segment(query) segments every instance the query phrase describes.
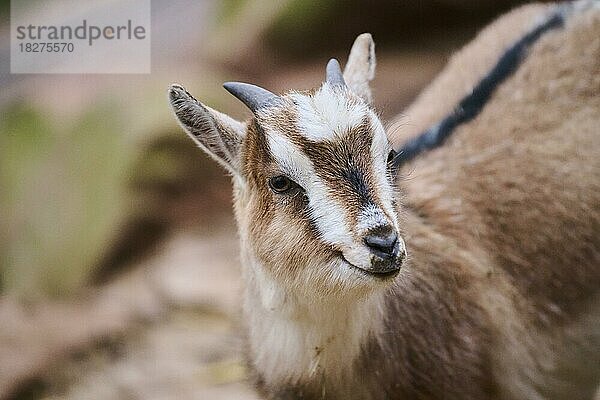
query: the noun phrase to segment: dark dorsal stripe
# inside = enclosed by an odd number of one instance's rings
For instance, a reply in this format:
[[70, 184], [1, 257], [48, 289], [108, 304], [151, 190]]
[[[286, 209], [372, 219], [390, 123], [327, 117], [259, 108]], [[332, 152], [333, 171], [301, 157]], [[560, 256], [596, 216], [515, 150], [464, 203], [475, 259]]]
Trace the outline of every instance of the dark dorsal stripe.
[[462, 99], [453, 111], [439, 122], [404, 144], [398, 151], [393, 161], [395, 167], [399, 167], [428, 150], [434, 149], [442, 144], [458, 126], [470, 121], [479, 114], [497, 87], [516, 71], [525, 56], [528, 49], [545, 33], [553, 29], [563, 26], [568, 5], [561, 5], [543, 22], [530, 31], [506, 50], [494, 66], [478, 83], [469, 94]]

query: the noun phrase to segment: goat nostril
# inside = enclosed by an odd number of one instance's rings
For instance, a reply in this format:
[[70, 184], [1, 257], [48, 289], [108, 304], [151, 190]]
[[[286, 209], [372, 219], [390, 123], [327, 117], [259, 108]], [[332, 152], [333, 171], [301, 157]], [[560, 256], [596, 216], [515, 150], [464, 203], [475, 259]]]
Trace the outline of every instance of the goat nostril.
[[376, 255], [381, 258], [389, 258], [396, 257], [398, 253], [399, 249], [398, 240], [398, 235], [393, 231], [388, 231], [380, 233], [373, 233], [369, 234], [364, 238], [365, 244], [369, 247], [370, 251]]

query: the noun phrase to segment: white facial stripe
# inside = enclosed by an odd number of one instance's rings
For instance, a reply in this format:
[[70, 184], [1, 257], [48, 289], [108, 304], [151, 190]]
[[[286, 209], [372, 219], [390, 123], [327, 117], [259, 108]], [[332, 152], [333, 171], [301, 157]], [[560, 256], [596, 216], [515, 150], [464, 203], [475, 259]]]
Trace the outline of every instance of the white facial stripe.
[[370, 121], [373, 138], [370, 149], [374, 179], [373, 190], [377, 193], [378, 203], [373, 209], [366, 209], [357, 222], [358, 226], [348, 226], [346, 208], [333, 199], [327, 184], [316, 175], [312, 161], [286, 136], [274, 129], [264, 125], [270, 150], [282, 171], [304, 188], [307, 193], [309, 214], [315, 225], [321, 239], [327, 243], [357, 250], [362, 250], [362, 246], [353, 243], [353, 236], [361, 235], [369, 229], [390, 223], [397, 231], [399, 227], [393, 206], [394, 191], [387, 178], [387, 157], [389, 146], [385, 131], [377, 116], [367, 107], [358, 103], [354, 104], [326, 84], [312, 97], [296, 93], [290, 94], [298, 108], [298, 127], [301, 134], [311, 140], [336, 139], [334, 134], [341, 131], [345, 132], [363, 121], [366, 116]]
[[330, 244], [343, 245], [352, 245], [352, 236], [345, 220], [345, 209], [333, 200], [325, 183], [315, 173], [313, 164], [291, 140], [273, 130], [267, 129], [267, 136], [269, 147], [276, 161], [285, 173], [287, 174], [306, 190], [309, 201], [309, 213], [316, 226], [322, 240]]
[[335, 135], [343, 134], [361, 123], [368, 112], [368, 108], [363, 103], [351, 101], [345, 96], [326, 83], [311, 97], [298, 93], [294, 93], [290, 95], [293, 100], [297, 105], [298, 122], [298, 129], [300, 133], [310, 140], [315, 141], [331, 140]]
[[371, 124], [371, 128], [373, 133], [373, 138], [371, 148], [372, 152], [372, 156], [385, 161], [389, 148], [387, 136], [384, 128], [379, 119], [373, 111], [369, 111], [369, 120]]
[[269, 129], [266, 130], [268, 144], [271, 152], [282, 171], [304, 188], [308, 186], [312, 178], [311, 174], [314, 174], [314, 169], [311, 161], [302, 153], [300, 149], [296, 146], [286, 137]]
[[381, 123], [375, 114], [371, 110], [370, 114], [371, 128], [373, 132], [373, 139], [371, 145], [371, 153], [374, 177], [376, 187], [374, 188], [378, 193], [382, 204], [381, 205], [388, 216], [394, 220], [390, 221], [396, 229], [398, 229], [397, 222], [395, 218], [395, 212], [393, 208], [392, 201], [394, 194], [393, 189], [387, 178], [387, 158], [389, 150], [389, 146], [387, 136]]

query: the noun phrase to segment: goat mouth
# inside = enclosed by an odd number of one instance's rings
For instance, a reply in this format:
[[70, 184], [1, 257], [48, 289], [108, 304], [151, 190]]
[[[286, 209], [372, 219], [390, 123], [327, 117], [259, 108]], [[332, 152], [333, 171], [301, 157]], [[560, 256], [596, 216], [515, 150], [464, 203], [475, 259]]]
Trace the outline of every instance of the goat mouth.
[[376, 271], [372, 270], [367, 270], [351, 263], [340, 253], [340, 257], [342, 261], [364, 276], [366, 276], [380, 280], [386, 280], [390, 279], [394, 277], [399, 274], [401, 262], [394, 266], [392, 270], [381, 272]]

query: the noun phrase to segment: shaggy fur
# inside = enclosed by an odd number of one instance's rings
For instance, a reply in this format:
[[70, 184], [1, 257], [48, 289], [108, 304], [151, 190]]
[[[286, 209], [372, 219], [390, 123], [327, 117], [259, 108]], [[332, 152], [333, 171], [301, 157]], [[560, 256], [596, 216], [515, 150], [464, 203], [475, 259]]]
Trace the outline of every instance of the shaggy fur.
[[453, 132], [456, 127], [471, 120], [478, 115], [489, 100], [495, 89], [507, 79], [518, 67], [527, 54], [527, 50], [542, 36], [549, 31], [563, 26], [565, 19], [569, 17], [572, 12], [576, 10], [575, 3], [565, 3], [561, 6], [556, 8], [554, 12], [533, 28], [505, 51], [494, 66], [477, 84], [468, 95], [463, 98], [450, 114], [420, 135], [404, 144], [393, 161], [397, 167], [418, 156], [426, 150], [440, 146]]
[[[572, 16], [562, 29], [550, 32], [535, 45], [513, 76], [497, 90], [478, 117], [458, 129], [446, 144], [408, 165], [400, 172], [404, 176], [405, 202], [415, 223], [407, 223], [407, 242], [413, 265], [434, 264], [432, 253], [440, 252], [438, 268], [448, 269], [447, 262], [454, 254], [467, 252], [473, 261], [460, 263], [464, 269], [477, 273], [478, 303], [490, 317], [488, 329], [493, 340], [488, 347], [499, 397], [512, 399], [573, 398], [590, 399], [599, 381], [600, 368], [588, 368], [600, 363], [600, 306], [598, 292], [600, 285], [600, 52], [600, 12], [596, 1], [596, 9]], [[478, 38], [454, 57], [446, 69], [404, 114], [401, 128], [390, 133], [393, 142], [399, 143], [440, 119], [449, 112], [471, 85], [490, 67], [499, 54], [550, 7], [533, 5], [518, 9], [500, 19], [481, 33]], [[431, 245], [431, 234], [423, 231], [423, 225], [439, 234], [446, 244], [440, 247]], [[452, 274], [459, 280], [469, 280], [464, 276]]]
[[[369, 105], [375, 59], [370, 35], [361, 35], [353, 47], [344, 76], [350, 90], [320, 96], [327, 87], [311, 93], [285, 95], [279, 107], [258, 111], [246, 127], [199, 103], [177, 85], [170, 90], [171, 102], [183, 127], [198, 144], [232, 172], [245, 281], [244, 310], [248, 342], [248, 361], [259, 391], [269, 399], [592, 399], [600, 376], [600, 340], [600, 110], [600, 12], [597, 1], [582, 1], [562, 29], [546, 33], [529, 51], [518, 70], [497, 89], [476, 118], [458, 128], [444, 145], [415, 160], [399, 171], [401, 194], [394, 200], [384, 159], [389, 145], [377, 139], [381, 125]], [[399, 144], [442, 119], [497, 61], [499, 55], [555, 7], [535, 5], [520, 8], [496, 21], [453, 58], [446, 69], [404, 114], [402, 129], [387, 132], [392, 142]], [[361, 243], [361, 229], [372, 229], [382, 221], [400, 231], [409, 253], [396, 279], [380, 279], [368, 274], [369, 258]], [[304, 187], [284, 196], [273, 193], [266, 184], [270, 177], [285, 173]], [[342, 105], [353, 112], [342, 122], [332, 110]], [[357, 269], [342, 260], [346, 254], [366, 264]], [[306, 126], [314, 126], [316, 131], [302, 132]]]

